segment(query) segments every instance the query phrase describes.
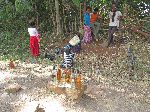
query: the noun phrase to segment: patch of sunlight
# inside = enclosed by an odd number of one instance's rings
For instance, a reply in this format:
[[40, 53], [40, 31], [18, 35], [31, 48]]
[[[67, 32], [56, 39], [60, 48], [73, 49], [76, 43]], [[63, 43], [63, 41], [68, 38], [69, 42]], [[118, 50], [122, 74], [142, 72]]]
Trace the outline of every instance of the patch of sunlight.
[[48, 101], [48, 102], [43, 100], [42, 102], [45, 112], [49, 112], [51, 110], [53, 112], [65, 112], [65, 109], [62, 105], [57, 99], [52, 99], [54, 100]]
[[38, 101], [30, 101], [32, 102], [27, 102], [21, 111], [22, 112], [34, 112], [35, 111], [38, 104]]
[[17, 76], [9, 72], [6, 72], [0, 71], [0, 82], [1, 82], [5, 81], [13, 76]]
[[[13, 74], [9, 72], [0, 71], [0, 82], [3, 82], [11, 80], [15, 80], [18, 76], [18, 75]], [[27, 77], [25, 75], [21, 75], [18, 77]]]
[[33, 98], [29, 98], [31, 97], [24, 94], [22, 97], [22, 101], [23, 100], [25, 101], [25, 105], [22, 107], [21, 111], [18, 112], [35, 112], [35, 109], [36, 111], [38, 104], [39, 106], [39, 108], [44, 108], [42, 109], [46, 112], [51, 112], [49, 111], [54, 112], [65, 112], [65, 107], [63, 107], [62, 102], [57, 99], [51, 98], [47, 98], [41, 99], [38, 101], [33, 100]]

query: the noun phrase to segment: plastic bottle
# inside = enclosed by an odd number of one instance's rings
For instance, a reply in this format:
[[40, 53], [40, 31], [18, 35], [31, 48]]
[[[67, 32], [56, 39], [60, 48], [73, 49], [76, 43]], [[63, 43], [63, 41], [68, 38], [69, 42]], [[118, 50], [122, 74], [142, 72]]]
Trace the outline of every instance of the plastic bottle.
[[60, 67], [60, 65], [58, 65], [57, 74], [57, 81], [60, 82], [61, 80], [62, 71]]
[[77, 90], [81, 90], [81, 72], [80, 74], [79, 70], [77, 70], [77, 75], [75, 83], [76, 84], [76, 88]]
[[71, 81], [71, 70], [69, 69], [67, 69], [65, 75], [65, 82], [70, 83]]

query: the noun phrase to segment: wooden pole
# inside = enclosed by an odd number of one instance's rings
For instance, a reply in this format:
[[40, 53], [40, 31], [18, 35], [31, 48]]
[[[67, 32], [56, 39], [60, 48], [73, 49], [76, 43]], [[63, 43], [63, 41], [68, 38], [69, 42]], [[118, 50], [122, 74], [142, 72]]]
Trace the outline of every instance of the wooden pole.
[[82, 29], [82, 3], [80, 3], [80, 26]]
[[75, 25], [74, 23], [75, 27], [75, 31], [77, 31], [77, 19], [75, 15]]
[[86, 0], [84, 0], [84, 9], [83, 13], [87, 12], [86, 11]]

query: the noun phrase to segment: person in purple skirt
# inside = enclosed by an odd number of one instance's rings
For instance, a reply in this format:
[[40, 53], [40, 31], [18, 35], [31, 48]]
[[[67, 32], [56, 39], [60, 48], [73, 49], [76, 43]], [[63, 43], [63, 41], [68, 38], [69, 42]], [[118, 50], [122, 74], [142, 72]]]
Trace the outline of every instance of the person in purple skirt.
[[89, 6], [86, 8], [86, 12], [84, 14], [84, 36], [82, 42], [87, 43], [91, 43], [92, 41], [92, 37], [90, 25], [90, 12], [91, 8]]

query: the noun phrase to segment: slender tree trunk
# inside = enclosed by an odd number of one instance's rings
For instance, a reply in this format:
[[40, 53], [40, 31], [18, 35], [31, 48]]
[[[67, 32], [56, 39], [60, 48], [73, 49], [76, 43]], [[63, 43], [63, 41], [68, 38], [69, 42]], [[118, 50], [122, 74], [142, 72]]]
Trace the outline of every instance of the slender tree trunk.
[[82, 28], [83, 27], [82, 22], [82, 3], [80, 3], [80, 27]]
[[113, 0], [113, 3], [117, 4], [115, 5], [118, 6], [120, 1], [118, 0]]
[[75, 22], [74, 23], [75, 27], [75, 31], [77, 31], [77, 19], [75, 15]]
[[86, 0], [84, 0], [84, 3], [83, 6], [84, 4], [83, 13], [87, 12], [86, 11]]
[[58, 0], [55, 0], [55, 4], [56, 12], [56, 16], [57, 30], [57, 35], [61, 35], [62, 33], [61, 23], [60, 18], [59, 8], [59, 4]]
[[50, 11], [52, 20], [53, 26], [53, 32], [56, 33], [55, 30], [56, 32], [56, 27], [55, 16], [54, 12], [51, 8], [51, 13]]
[[72, 26], [71, 31], [74, 32], [74, 22], [72, 22]]

